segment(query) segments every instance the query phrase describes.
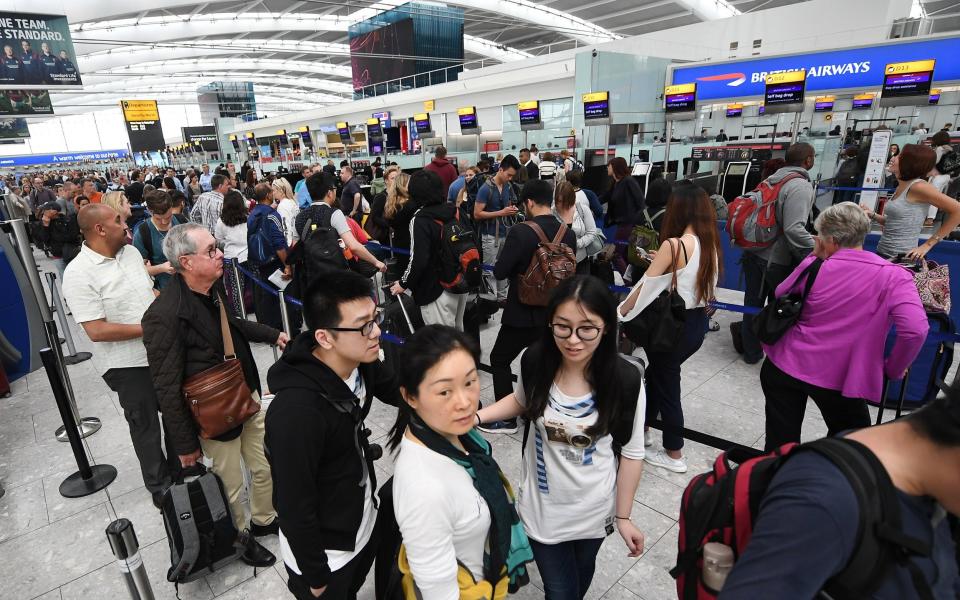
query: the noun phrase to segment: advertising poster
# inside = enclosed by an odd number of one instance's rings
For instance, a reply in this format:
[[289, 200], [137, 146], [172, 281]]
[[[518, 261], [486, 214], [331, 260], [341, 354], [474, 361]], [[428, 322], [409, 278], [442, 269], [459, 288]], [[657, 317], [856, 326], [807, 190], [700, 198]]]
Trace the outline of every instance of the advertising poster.
[[76, 56], [68, 23], [65, 16], [0, 11], [0, 89], [40, 89], [52, 87], [76, 88], [82, 85], [80, 73], [76, 65]]
[[0, 140], [11, 140], [26, 139], [30, 137], [30, 133], [26, 119], [22, 118], [0, 118]]
[[[891, 130], [882, 130], [873, 132], [863, 183], [863, 188], [882, 188], [885, 176], [884, 170], [886, 165], [892, 134]], [[860, 204], [874, 210], [876, 209], [878, 194], [877, 190], [864, 190], [860, 196]]]
[[181, 127], [183, 141], [191, 145], [194, 149], [209, 152], [219, 152], [219, 147], [216, 130], [216, 126], [208, 126]]
[[26, 115], [50, 115], [54, 113], [48, 90], [0, 90], [0, 117], [6, 117]]

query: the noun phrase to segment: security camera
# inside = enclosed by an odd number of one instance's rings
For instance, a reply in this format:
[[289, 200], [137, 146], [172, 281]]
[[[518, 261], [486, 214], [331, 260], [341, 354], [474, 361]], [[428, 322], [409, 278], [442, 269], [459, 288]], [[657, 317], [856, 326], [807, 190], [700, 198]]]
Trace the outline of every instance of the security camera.
[[595, 49], [593, 50], [592, 51], [592, 57], [595, 58], [597, 57], [598, 53], [599, 52]]

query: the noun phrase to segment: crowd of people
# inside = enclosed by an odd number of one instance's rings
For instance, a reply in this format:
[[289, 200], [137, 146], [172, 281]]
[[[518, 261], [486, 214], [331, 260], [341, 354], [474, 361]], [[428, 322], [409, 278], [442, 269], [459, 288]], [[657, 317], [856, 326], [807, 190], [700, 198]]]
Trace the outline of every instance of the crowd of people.
[[[631, 512], [645, 466], [685, 473], [682, 367], [703, 345], [723, 263], [716, 195], [691, 181], [654, 180], [645, 195], [621, 157], [610, 160], [606, 189], [585, 190], [583, 166], [568, 152], [540, 156], [534, 147], [472, 165], [452, 163], [441, 146], [428, 167], [410, 174], [377, 161], [363, 174], [345, 164], [307, 165], [299, 180], [228, 165], [178, 172], [151, 168], [101, 177], [56, 172], [6, 184], [63, 275], [65, 301], [96, 348], [102, 377], [119, 396], [146, 486], [158, 507], [183, 470], [205, 461], [223, 483], [236, 529], [249, 532], [241, 559], [251, 566], [269, 566], [277, 559], [257, 538], [278, 534], [290, 592], [296, 598], [355, 598], [376, 562], [377, 598], [501, 598], [529, 583], [528, 564], [536, 563], [547, 599], [582, 599], [590, 586], [603, 538], [617, 531], [631, 558], [644, 552], [645, 538]], [[827, 208], [807, 227], [815, 196], [809, 173], [816, 159], [812, 145], [797, 142], [764, 179], [775, 188], [780, 232], [769, 246], [744, 251], [745, 305], [757, 307], [803, 291], [800, 321], [774, 343], [760, 342], [749, 314], [733, 331], [746, 363], [764, 362], [758, 376], [766, 401], [766, 450], [800, 440], [807, 398], [814, 399], [832, 436], [848, 436], [874, 451], [899, 492], [910, 534], [929, 540], [932, 551], [898, 563], [880, 584], [891, 590], [912, 590], [915, 566], [939, 598], [959, 588], [956, 561], [937, 506], [957, 514], [958, 480], [921, 464], [925, 455], [960, 471], [960, 409], [954, 393], [894, 424], [869, 429], [868, 401], [881, 402], [883, 378], [900, 379], [920, 350], [929, 326], [911, 274], [888, 257], [921, 258], [960, 222], [960, 207], [923, 179], [937, 164], [934, 149], [907, 144], [891, 164], [899, 189], [880, 216], [846, 201]], [[843, 569], [857, 542], [847, 526], [838, 542], [817, 519], [832, 512], [816, 485], [835, 491], [846, 516], [857, 511], [850, 486], [813, 456], [775, 478], [750, 550], [736, 562], [722, 597], [794, 597], [784, 580], [815, 592]], [[240, 374], [259, 410], [214, 436], [204, 435], [196, 408], [184, 401], [184, 386], [227, 358], [239, 360]], [[409, 296], [425, 326], [410, 332], [395, 360], [382, 359], [381, 324], [394, 301], [386, 295]], [[395, 456], [394, 477], [378, 486], [375, 462], [383, 453], [364, 424], [374, 399], [398, 409], [387, 450]], [[643, 353], [624, 354], [626, 325], [647, 319], [669, 297], [679, 329], [639, 345]], [[502, 310], [490, 356], [493, 402], [480, 405], [479, 316], [484, 306]], [[520, 481], [507, 482], [484, 434], [514, 433], [524, 429]], [[657, 237], [642, 266], [628, 261], [625, 246], [637, 226], [653, 230]], [[941, 231], [918, 246], [917, 216], [932, 204], [947, 213]], [[631, 291], [614, 295], [597, 273], [610, 261]], [[273, 366], [257, 365], [250, 343], [272, 344], [284, 352]], [[769, 571], [779, 542], [804, 559]], [[885, 226], [877, 254], [862, 249], [873, 220]], [[279, 289], [298, 300], [281, 319]], [[883, 349], [891, 322], [897, 333], [889, 355]], [[901, 461], [897, 439], [916, 445]], [[653, 423], [664, 430], [659, 448], [650, 430]], [[792, 489], [805, 495], [802, 507], [789, 495]]]

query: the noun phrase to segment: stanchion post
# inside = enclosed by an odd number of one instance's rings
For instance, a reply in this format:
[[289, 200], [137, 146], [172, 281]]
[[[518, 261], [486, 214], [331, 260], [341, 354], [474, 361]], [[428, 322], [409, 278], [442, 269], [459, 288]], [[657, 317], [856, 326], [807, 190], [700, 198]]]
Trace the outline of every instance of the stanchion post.
[[281, 323], [284, 331], [291, 340], [293, 336], [291, 329], [284, 290], [278, 290], [278, 296], [280, 307]]
[[54, 272], [46, 272], [46, 275], [54, 307], [60, 322], [60, 326], [64, 332], [64, 338], [67, 346], [68, 354], [64, 356], [64, 363], [68, 365], [76, 364], [88, 360], [93, 356], [90, 352], [77, 352], [70, 327], [67, 319], [65, 307], [62, 300], [62, 295], [59, 280]]
[[[73, 422], [78, 429], [81, 437], [87, 437], [100, 429], [101, 424], [100, 420], [94, 417], [80, 418], [77, 409], [72, 387], [64, 361], [57, 326], [50, 307], [47, 303], [46, 295], [40, 279], [24, 223], [22, 219], [17, 219], [9, 222], [14, 235], [14, 239], [29, 282], [34, 293], [34, 298], [39, 309], [44, 326], [48, 347], [52, 349], [56, 357], [56, 364], [61, 374], [61, 378], [66, 391], [67, 398], [74, 417]], [[61, 427], [55, 432], [56, 440], [63, 442], [68, 441], [65, 428]]]
[[109, 524], [106, 529], [107, 538], [131, 596], [132, 600], [154, 600], [154, 594], [139, 549], [139, 544], [132, 523], [127, 519], [121, 518]]
[[94, 493], [106, 487], [116, 478], [117, 471], [112, 465], [90, 465], [83, 447], [79, 430], [74, 425], [74, 415], [71, 409], [55, 352], [50, 348], [40, 349], [40, 356], [45, 368], [64, 426], [65, 434], [69, 441], [79, 470], [70, 475], [61, 483], [59, 490], [62, 496], [70, 498], [83, 497]]
[[246, 321], [247, 316], [245, 304], [244, 305], [243, 282], [242, 277], [238, 267], [238, 259], [234, 258], [229, 261], [230, 268], [233, 274], [234, 286], [234, 292], [239, 300], [238, 304], [240, 308], [241, 317]]

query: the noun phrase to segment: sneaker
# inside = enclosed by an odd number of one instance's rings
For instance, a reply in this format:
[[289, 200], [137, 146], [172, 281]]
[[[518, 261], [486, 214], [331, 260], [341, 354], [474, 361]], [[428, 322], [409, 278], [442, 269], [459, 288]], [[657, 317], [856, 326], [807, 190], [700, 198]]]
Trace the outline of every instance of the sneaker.
[[279, 524], [278, 519], [275, 518], [269, 525], [260, 525], [251, 522], [250, 529], [250, 533], [255, 537], [261, 537], [269, 535], [276, 535], [279, 531]]
[[684, 458], [676, 459], [669, 457], [664, 450], [660, 449], [653, 455], [647, 455], [643, 458], [647, 463], [678, 473], [685, 473], [687, 470], [687, 464]]
[[516, 433], [518, 430], [517, 418], [504, 421], [499, 421], [488, 423], [478, 426], [478, 429], [483, 432], [491, 434], [509, 434]]
[[644, 433], [644, 446], [647, 447], [651, 447], [653, 444], [653, 438], [652, 434], [648, 431], [647, 431], [645, 432]]

